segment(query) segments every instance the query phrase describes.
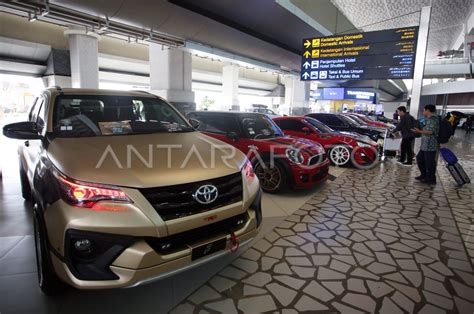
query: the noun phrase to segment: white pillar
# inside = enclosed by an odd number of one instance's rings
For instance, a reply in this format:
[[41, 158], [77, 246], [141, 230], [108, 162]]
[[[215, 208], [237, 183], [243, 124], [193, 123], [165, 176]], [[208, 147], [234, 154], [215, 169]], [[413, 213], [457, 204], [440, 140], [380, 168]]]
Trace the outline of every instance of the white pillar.
[[150, 92], [155, 94], [164, 98], [176, 107], [180, 112], [185, 113], [195, 110], [194, 93], [192, 90], [192, 57], [190, 53], [176, 49], [163, 46], [159, 44], [149, 43], [149, 50], [150, 78]]
[[99, 88], [99, 83], [98, 51], [98, 41], [100, 37], [98, 34], [88, 31], [86, 29], [78, 27], [68, 27], [70, 28], [63, 33], [68, 36], [69, 42], [72, 87], [77, 88]]
[[285, 104], [281, 111], [280, 109], [280, 114], [303, 115], [309, 112], [309, 102], [310, 86], [310, 82], [301, 81], [298, 77], [289, 75], [283, 78], [283, 82], [285, 86]]
[[422, 8], [420, 16], [420, 21], [417, 44], [416, 53], [416, 59], [414, 67], [414, 72], [411, 97], [410, 108], [409, 114], [418, 119], [419, 114], [419, 110], [424, 71], [428, 38], [429, 29], [431, 12], [431, 7], [427, 6]]
[[222, 110], [226, 111], [230, 109], [232, 110], [239, 111], [240, 107], [238, 97], [238, 90], [239, 68], [236, 64], [226, 63], [223, 67], [223, 76], [222, 95], [223, 93], [221, 109]]

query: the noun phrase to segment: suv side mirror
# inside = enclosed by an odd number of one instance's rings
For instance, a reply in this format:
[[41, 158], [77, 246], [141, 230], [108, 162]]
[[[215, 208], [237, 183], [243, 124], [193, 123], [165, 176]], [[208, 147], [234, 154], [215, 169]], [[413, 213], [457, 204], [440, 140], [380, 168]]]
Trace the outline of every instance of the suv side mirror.
[[189, 121], [189, 122], [194, 129], [195, 129], [199, 128], [200, 124], [200, 122], [198, 120], [190, 118]]
[[229, 138], [234, 141], [238, 141], [239, 139], [238, 135], [236, 134], [238, 133], [233, 132], [229, 132], [225, 135]]
[[17, 122], [19, 123], [14, 123], [3, 126], [3, 133], [6, 137], [14, 139], [31, 140], [41, 139], [43, 138], [39, 133], [38, 135], [37, 127], [35, 122]]
[[311, 134], [311, 130], [307, 127], [303, 127], [302, 130], [306, 135], [307, 135]]

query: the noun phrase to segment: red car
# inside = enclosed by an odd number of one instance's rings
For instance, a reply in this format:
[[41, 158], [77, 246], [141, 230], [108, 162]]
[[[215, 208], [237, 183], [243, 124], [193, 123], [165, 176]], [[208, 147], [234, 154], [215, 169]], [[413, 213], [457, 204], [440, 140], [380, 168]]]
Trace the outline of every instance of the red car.
[[353, 113], [349, 113], [348, 115], [357, 118], [366, 124], [378, 127], [384, 128], [388, 128], [389, 126], [386, 124], [382, 122], [376, 121], [374, 121], [365, 116], [365, 115]]
[[305, 116], [306, 117], [278, 117], [273, 119], [277, 125], [288, 135], [308, 139], [320, 143], [326, 149], [329, 159], [334, 165], [341, 166], [349, 164], [351, 162], [357, 166], [371, 165], [376, 160], [378, 152], [378, 144], [366, 136], [360, 135], [356, 133], [344, 132], [338, 132], [333, 130], [319, 121], [313, 118]]
[[327, 158], [324, 148], [318, 143], [308, 140], [286, 136], [280, 129], [267, 115], [257, 113], [197, 111], [189, 113], [188, 117], [198, 122], [197, 129], [205, 134], [236, 147], [247, 155], [251, 161], [264, 192], [275, 193], [283, 190], [287, 187], [300, 188], [309, 188], [327, 179], [330, 162]]

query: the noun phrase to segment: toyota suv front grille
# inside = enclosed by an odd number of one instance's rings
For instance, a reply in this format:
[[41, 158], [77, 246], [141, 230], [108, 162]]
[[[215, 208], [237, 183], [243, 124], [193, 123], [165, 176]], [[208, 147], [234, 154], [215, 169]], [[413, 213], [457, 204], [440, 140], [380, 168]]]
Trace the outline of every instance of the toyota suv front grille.
[[[161, 217], [165, 221], [179, 218], [204, 212], [227, 205], [242, 201], [242, 176], [239, 171], [238, 173], [214, 179], [178, 185], [154, 188], [150, 188], [140, 189], [140, 191], [155, 209]], [[207, 204], [200, 203], [192, 196], [196, 191], [206, 185], [216, 186], [217, 190], [217, 196], [214, 201]]]

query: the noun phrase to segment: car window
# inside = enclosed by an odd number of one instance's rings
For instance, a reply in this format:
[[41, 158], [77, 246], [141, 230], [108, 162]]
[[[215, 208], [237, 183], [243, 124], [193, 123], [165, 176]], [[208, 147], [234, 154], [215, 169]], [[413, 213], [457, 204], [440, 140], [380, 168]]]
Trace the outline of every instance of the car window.
[[268, 116], [264, 115], [243, 115], [239, 117], [240, 121], [245, 137], [253, 139], [263, 139], [284, 136], [283, 132], [281, 130]]
[[335, 131], [323, 123], [315, 119], [310, 117], [306, 117], [306, 121], [309, 123], [320, 132], [323, 133], [331, 133]]
[[[322, 114], [318, 115], [320, 114], [318, 114], [314, 115], [314, 118], [317, 119], [317, 120], [327, 124], [327, 118], [326, 118], [327, 116]], [[311, 117], [313, 117], [312, 115]]]
[[306, 126], [301, 121], [297, 120], [289, 119], [284, 119], [286, 120], [281, 120], [275, 121], [279, 127], [283, 130], [293, 131], [298, 132], [302, 132], [302, 129]]
[[325, 123], [329, 126], [331, 127], [334, 126], [336, 127], [345, 126], [344, 121], [342, 120], [337, 116], [332, 115], [328, 115], [327, 114]]
[[164, 132], [168, 133], [175, 132], [189, 132], [193, 131], [189, 124], [166, 102], [158, 98], [100, 95], [64, 95], [56, 97], [53, 122], [53, 129], [55, 134], [60, 137], [72, 137], [139, 134]]
[[362, 125], [360, 124], [356, 121], [350, 117], [346, 116], [344, 116], [340, 115], [339, 118], [346, 122], [349, 125], [353, 127], [359, 127]]
[[198, 130], [212, 133], [223, 134], [227, 134], [230, 132], [235, 132], [239, 136], [241, 136], [241, 132], [238, 123], [237, 119], [232, 115], [226, 115], [204, 114], [190, 114], [189, 117], [198, 120], [200, 123]]
[[351, 115], [349, 116], [348, 117], [356, 122], [360, 125], [364, 125], [367, 123], [360, 118], [360, 117]]

